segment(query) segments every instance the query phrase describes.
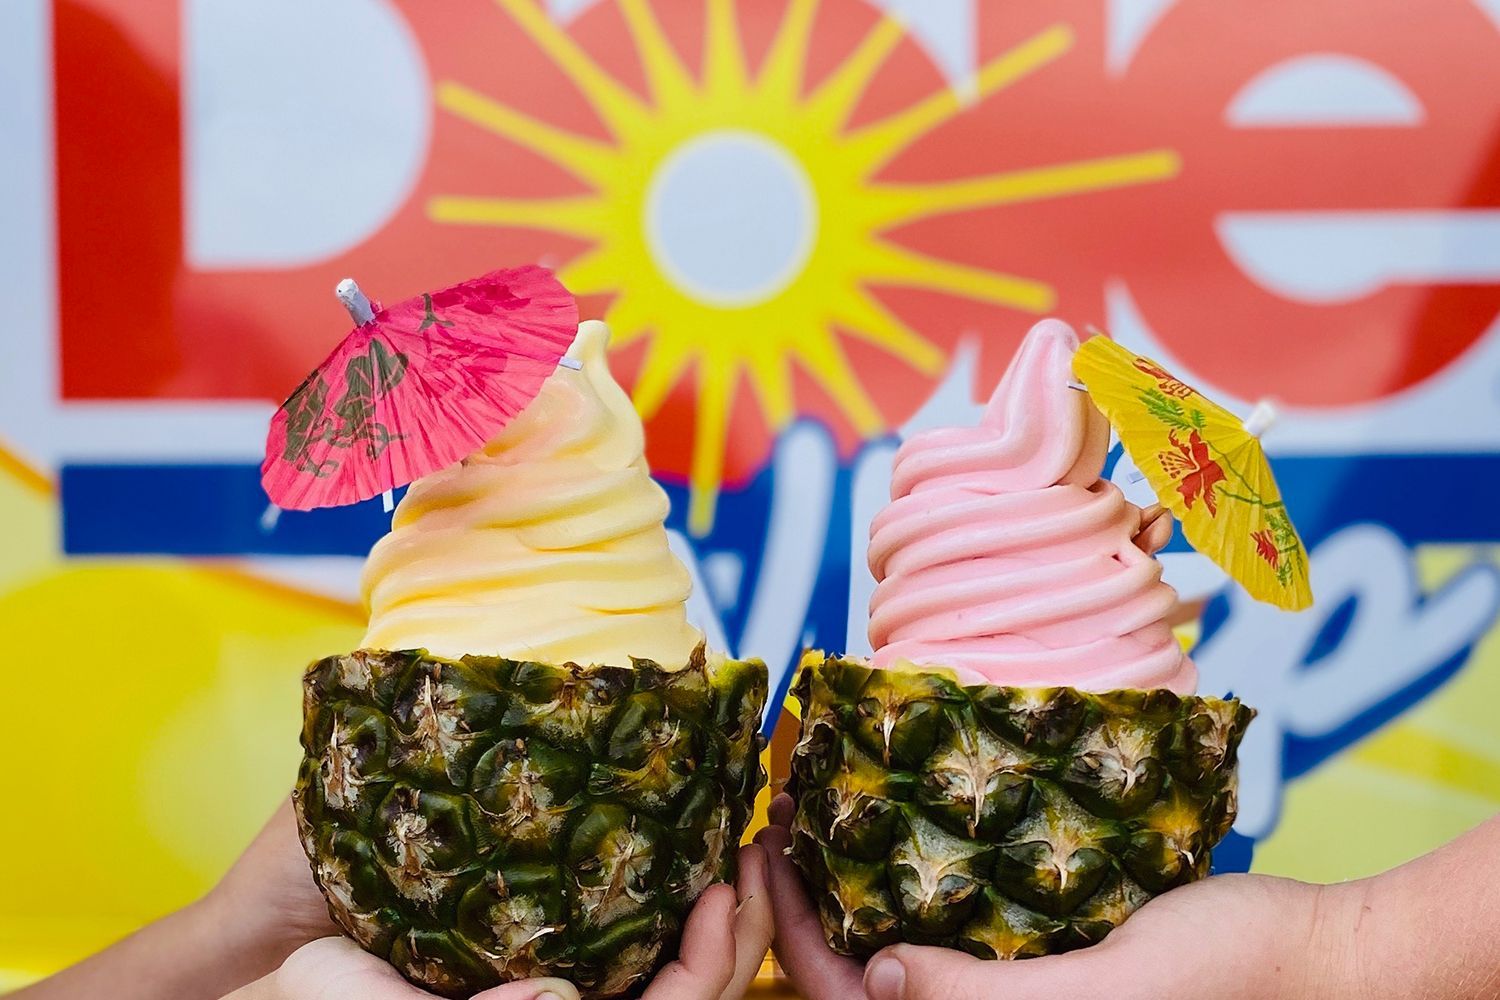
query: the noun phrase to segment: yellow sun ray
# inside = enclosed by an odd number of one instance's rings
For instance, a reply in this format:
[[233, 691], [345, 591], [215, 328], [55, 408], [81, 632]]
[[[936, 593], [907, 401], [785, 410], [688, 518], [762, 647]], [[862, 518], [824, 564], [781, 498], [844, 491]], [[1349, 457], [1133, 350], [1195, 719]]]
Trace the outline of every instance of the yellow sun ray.
[[649, 113], [639, 99], [604, 70], [532, 0], [494, 0], [583, 92], [616, 136], [621, 136], [633, 125], [643, 120]]
[[876, 73], [906, 34], [899, 20], [886, 15], [873, 27], [850, 55], [824, 80], [807, 100], [807, 111], [832, 131], [841, 129]]
[[1070, 25], [1060, 22], [1044, 29], [1020, 44], [992, 58], [981, 67], [976, 76], [977, 95], [982, 98], [998, 92], [1048, 64], [1069, 51], [1076, 41], [1076, 34]]
[[586, 238], [601, 239], [609, 231], [609, 217], [604, 203], [596, 196], [526, 199], [456, 196], [434, 196], [428, 203], [428, 215], [433, 221], [444, 223], [532, 228]]
[[[873, 172], [923, 135], [952, 118], [963, 108], [965, 100], [950, 87], [943, 88], [904, 110], [855, 130], [845, 141], [846, 148]], [[1072, 28], [1057, 23], [987, 62], [976, 75], [976, 99], [983, 99], [1015, 83], [1055, 61], [1072, 48], [1075, 38]]]
[[695, 410], [695, 429], [690, 480], [691, 487], [687, 520], [690, 533], [701, 538], [712, 527], [717, 499], [721, 484], [727, 440], [728, 422], [737, 367], [715, 363], [706, 356], [698, 364], [698, 392]]
[[785, 354], [780, 345], [772, 344], [749, 354], [746, 364], [751, 383], [761, 404], [768, 426], [778, 431], [790, 423], [795, 416], [795, 406], [791, 390], [791, 375]]
[[1045, 312], [1055, 306], [1057, 297], [1054, 289], [1046, 283], [961, 264], [903, 248], [872, 238], [870, 252], [861, 270], [865, 277], [872, 282], [924, 288], [1035, 313]]
[[885, 430], [885, 422], [850, 365], [834, 334], [824, 329], [817, 329], [788, 340], [787, 348], [801, 364], [802, 368], [825, 390], [862, 436], [873, 437]]
[[1181, 158], [1174, 150], [1160, 149], [935, 183], [899, 184], [872, 184], [861, 204], [872, 227], [884, 228], [913, 219], [978, 208], [1056, 198], [1172, 179], [1181, 171]]
[[704, 66], [704, 90], [714, 95], [744, 92], [747, 75], [737, 24], [735, 0], [708, 0], [705, 31]]
[[567, 289], [575, 296], [600, 294], [617, 290], [620, 284], [610, 250], [604, 246], [584, 253], [570, 261], [559, 273], [559, 278]]
[[799, 96], [804, 77], [803, 70], [810, 42], [811, 28], [818, 5], [818, 0], [791, 0], [786, 10], [762, 65], [757, 85], [765, 94], [788, 104]]
[[632, 399], [642, 418], [648, 420], [655, 416], [693, 358], [695, 353], [689, 345], [672, 341], [664, 337], [653, 337], [648, 347], [632, 392]]
[[627, 287], [612, 302], [605, 317], [609, 324], [611, 332], [610, 345], [613, 350], [636, 341], [652, 330], [653, 318], [647, 299], [639, 294], [631, 294]]
[[901, 359], [925, 375], [934, 376], [942, 371], [947, 362], [945, 353], [930, 341], [913, 331], [898, 319], [868, 292], [860, 289], [838, 297], [828, 317], [830, 322], [836, 324], [848, 335], [875, 346]]
[[438, 85], [435, 96], [438, 106], [466, 121], [494, 134], [513, 141], [563, 167], [580, 179], [597, 184], [608, 178], [615, 156], [615, 147], [553, 127], [517, 111], [455, 81], [443, 81]]
[[696, 88], [688, 71], [664, 33], [648, 0], [620, 0], [620, 6], [644, 70], [658, 111], [670, 110], [678, 106], [684, 97]]

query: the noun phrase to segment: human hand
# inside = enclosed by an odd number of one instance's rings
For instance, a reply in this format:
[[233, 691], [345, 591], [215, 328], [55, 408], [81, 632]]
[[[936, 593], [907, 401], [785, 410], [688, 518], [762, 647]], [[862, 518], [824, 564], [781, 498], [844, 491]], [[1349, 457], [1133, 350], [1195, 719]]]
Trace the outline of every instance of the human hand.
[[[350, 939], [343, 937], [325, 937], [306, 944], [290, 955], [275, 972], [230, 994], [225, 1000], [436, 1000], [435, 996], [410, 984], [387, 962], [364, 951]], [[580, 1000], [574, 986], [561, 978], [523, 980], [503, 985], [476, 995], [472, 1000]]]
[[773, 950], [794, 986], [809, 1000], [950, 1000], [955, 997], [1014, 1000], [1060, 997], [1154, 1000], [1168, 996], [1190, 996], [1203, 1000], [1270, 1000], [1277, 997], [1329, 996], [1347, 950], [1346, 938], [1329, 929], [1353, 924], [1326, 918], [1347, 905], [1338, 889], [1261, 876], [1219, 876], [1174, 890], [1154, 899], [1099, 944], [1067, 954], [1011, 962], [982, 960], [955, 950], [902, 944], [883, 949], [865, 965], [829, 949], [816, 911], [786, 850], [790, 843], [791, 798], [782, 795], [772, 804], [771, 825], [755, 837], [766, 850], [776, 929]]
[[[648, 987], [641, 1000], [733, 1000], [742, 996], [758, 970], [772, 938], [771, 904], [766, 883], [766, 853], [753, 844], [740, 850], [738, 886], [717, 885], [709, 888], [696, 903], [685, 926], [678, 959], [663, 968]], [[274, 973], [232, 994], [226, 1000], [434, 1000], [432, 995], [407, 983], [393, 967], [344, 938], [324, 938], [299, 948]], [[563, 979], [547, 978], [509, 983], [478, 994], [473, 1000], [579, 1000], [577, 988]]]
[[197, 905], [211, 921], [234, 932], [231, 938], [260, 958], [262, 972], [274, 968], [300, 947], [312, 941], [341, 933], [329, 916], [326, 902], [313, 879], [308, 859], [299, 841], [291, 799], [286, 799], [215, 887]]
[[773, 903], [768, 887], [768, 859], [764, 848], [754, 844], [741, 847], [738, 858], [738, 878], [736, 886], [718, 885], [709, 888], [695, 904], [685, 926], [678, 959], [661, 969], [645, 992], [641, 1000], [739, 1000], [757, 974], [770, 947], [773, 934]]

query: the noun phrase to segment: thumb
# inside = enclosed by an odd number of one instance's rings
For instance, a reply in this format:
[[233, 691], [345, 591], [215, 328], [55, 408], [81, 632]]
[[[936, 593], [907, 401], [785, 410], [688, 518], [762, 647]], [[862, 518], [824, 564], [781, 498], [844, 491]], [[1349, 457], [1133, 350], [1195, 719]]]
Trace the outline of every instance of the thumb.
[[566, 980], [557, 978], [533, 978], [505, 984], [475, 995], [471, 1000], [580, 1000], [579, 994], [575, 986]]
[[1081, 974], [1085, 971], [1074, 956], [1060, 955], [1016, 961], [984, 960], [947, 948], [895, 945], [876, 954], [867, 965], [863, 981], [868, 1000], [949, 1000], [959, 997], [979, 999], [1037, 996], [1093, 996], [1100, 984]]

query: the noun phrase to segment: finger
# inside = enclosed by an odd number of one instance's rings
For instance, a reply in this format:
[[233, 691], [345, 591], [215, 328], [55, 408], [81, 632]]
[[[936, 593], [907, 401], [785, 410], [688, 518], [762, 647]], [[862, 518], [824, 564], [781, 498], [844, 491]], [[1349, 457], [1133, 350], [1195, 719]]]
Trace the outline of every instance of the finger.
[[575, 986], [567, 980], [556, 978], [535, 978], [504, 984], [473, 996], [473, 1000], [580, 1000], [580, 996]]
[[795, 803], [791, 796], [785, 793], [780, 793], [774, 797], [768, 808], [768, 815], [769, 821], [772, 825], [789, 828], [795, 811]]
[[750, 844], [739, 851], [736, 890], [738, 905], [734, 923], [735, 968], [729, 983], [722, 995], [725, 1000], [736, 1000], [743, 995], [759, 971], [770, 946], [774, 931], [774, 924], [766, 878], [766, 853], [760, 845]]
[[284, 961], [273, 976], [275, 991], [272, 996], [289, 1000], [429, 1000], [430, 995], [413, 987], [387, 962], [365, 952], [346, 937], [328, 937], [319, 939], [301, 947]]
[[1122, 985], [1108, 976], [1091, 975], [1095, 970], [1076, 955], [1060, 955], [1016, 961], [983, 960], [956, 950], [900, 944], [885, 949], [873, 956], [864, 972], [863, 987], [869, 1000], [950, 1000], [955, 997], [1039, 997], [1062, 996], [1089, 997], [1116, 994]]
[[783, 969], [801, 993], [812, 1000], [835, 998], [851, 1000], [863, 996], [860, 964], [850, 958], [836, 954], [829, 948], [819, 919], [791, 859], [784, 853], [790, 845], [790, 834], [784, 826], [771, 826], [760, 831], [755, 840], [766, 851], [767, 875], [775, 926], [773, 949]]
[[1140, 525], [1133, 539], [1135, 545], [1147, 554], [1154, 554], [1170, 542], [1174, 531], [1174, 519], [1171, 511], [1158, 503], [1140, 511]]
[[717, 1000], [729, 984], [735, 968], [732, 957], [735, 952], [734, 927], [736, 900], [734, 890], [723, 884], [710, 887], [696, 902], [685, 926], [678, 959], [660, 970], [641, 1000]]

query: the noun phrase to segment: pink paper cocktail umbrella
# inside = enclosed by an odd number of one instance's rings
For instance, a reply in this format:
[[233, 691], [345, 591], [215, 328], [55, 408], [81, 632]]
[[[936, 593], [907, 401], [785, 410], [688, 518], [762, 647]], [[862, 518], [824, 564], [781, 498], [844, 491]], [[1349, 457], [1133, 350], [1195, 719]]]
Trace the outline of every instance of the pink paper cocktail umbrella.
[[551, 272], [537, 265], [501, 270], [385, 308], [371, 303], [351, 280], [342, 281], [337, 292], [358, 325], [282, 405], [272, 418], [262, 470], [262, 484], [276, 507], [301, 510], [360, 502], [388, 492], [462, 459], [484, 444], [533, 400], [574, 339], [578, 321], [577, 303]]

